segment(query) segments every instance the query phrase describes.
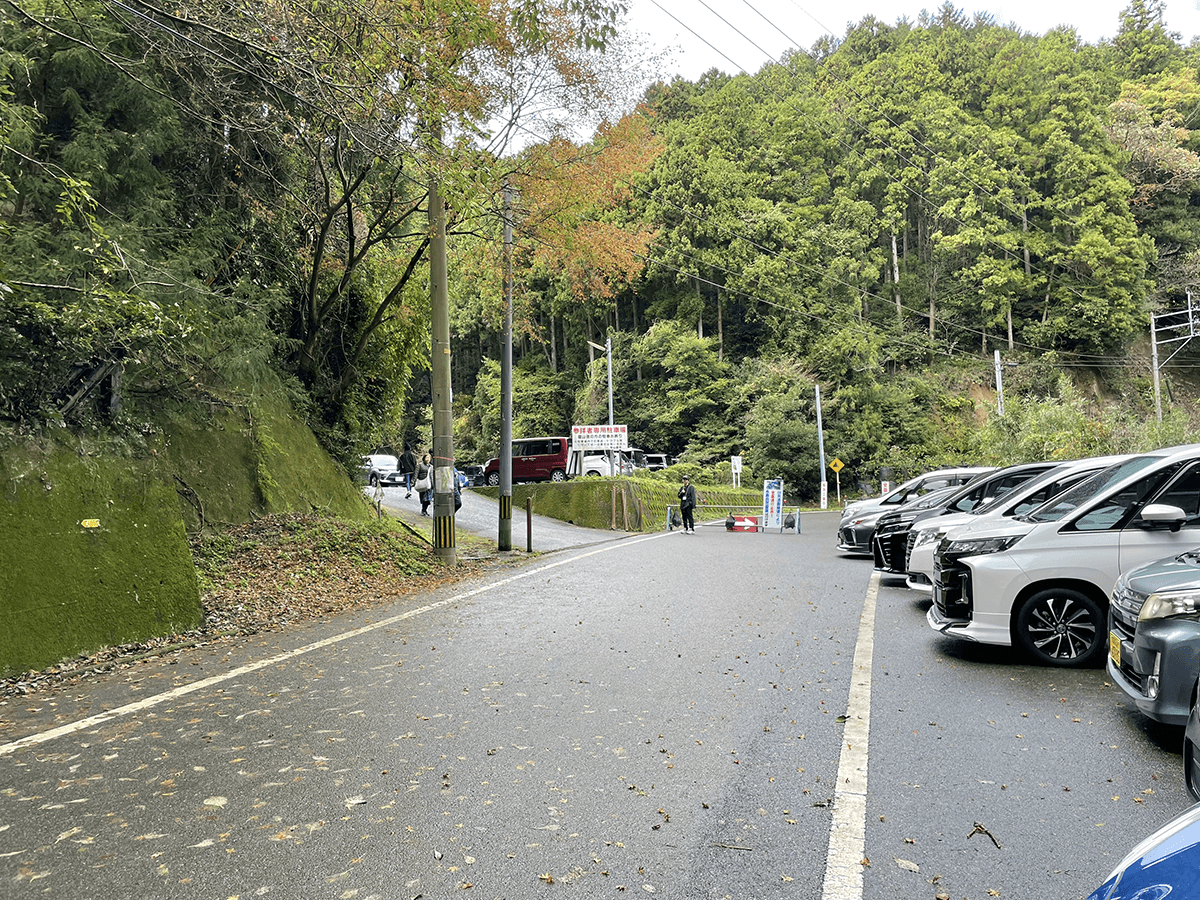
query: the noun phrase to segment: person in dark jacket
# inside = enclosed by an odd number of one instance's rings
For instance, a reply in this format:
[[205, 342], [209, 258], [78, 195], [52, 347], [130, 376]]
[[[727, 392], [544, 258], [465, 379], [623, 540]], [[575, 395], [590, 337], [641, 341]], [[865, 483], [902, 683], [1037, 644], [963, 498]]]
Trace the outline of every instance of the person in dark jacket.
[[688, 476], [684, 474], [682, 486], [679, 488], [678, 495], [685, 534], [695, 534], [693, 512], [696, 505], [696, 494]]
[[432, 486], [433, 472], [431, 464], [430, 454], [425, 452], [416, 466], [416, 476], [418, 484], [425, 478], [427, 485], [426, 489], [418, 491], [421, 504], [421, 515], [428, 516], [428, 508], [433, 498], [433, 490]]
[[416, 465], [416, 459], [409, 445], [406, 443], [398, 462], [399, 466], [399, 471], [404, 474], [406, 486], [406, 498], [410, 498]]

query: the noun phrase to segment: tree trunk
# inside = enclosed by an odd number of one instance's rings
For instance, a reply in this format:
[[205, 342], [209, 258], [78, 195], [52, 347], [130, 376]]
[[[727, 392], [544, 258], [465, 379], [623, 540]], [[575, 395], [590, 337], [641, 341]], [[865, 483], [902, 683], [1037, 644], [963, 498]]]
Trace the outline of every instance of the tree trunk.
[[556, 327], [556, 318], [552, 312], [549, 317], [550, 335], [550, 361], [551, 371], [556, 374], [558, 373], [557, 354]]

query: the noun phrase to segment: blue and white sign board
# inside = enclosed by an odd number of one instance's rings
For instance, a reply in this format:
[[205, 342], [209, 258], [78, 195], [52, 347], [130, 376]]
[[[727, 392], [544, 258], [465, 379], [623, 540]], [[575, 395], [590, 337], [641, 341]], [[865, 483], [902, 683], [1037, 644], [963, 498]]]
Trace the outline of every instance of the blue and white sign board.
[[764, 480], [763, 491], [763, 519], [761, 524], [763, 528], [781, 528], [783, 512], [783, 479]]
[[573, 450], [624, 450], [628, 449], [627, 425], [593, 425], [589, 426], [573, 425], [571, 435], [571, 444]]

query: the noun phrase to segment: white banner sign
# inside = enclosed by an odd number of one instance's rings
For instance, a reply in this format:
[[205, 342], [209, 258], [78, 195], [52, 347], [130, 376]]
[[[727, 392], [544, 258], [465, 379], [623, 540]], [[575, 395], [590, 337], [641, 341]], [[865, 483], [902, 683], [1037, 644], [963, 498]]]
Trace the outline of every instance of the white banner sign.
[[628, 449], [627, 425], [602, 425], [584, 426], [576, 425], [572, 427], [571, 438], [572, 450], [624, 450]]

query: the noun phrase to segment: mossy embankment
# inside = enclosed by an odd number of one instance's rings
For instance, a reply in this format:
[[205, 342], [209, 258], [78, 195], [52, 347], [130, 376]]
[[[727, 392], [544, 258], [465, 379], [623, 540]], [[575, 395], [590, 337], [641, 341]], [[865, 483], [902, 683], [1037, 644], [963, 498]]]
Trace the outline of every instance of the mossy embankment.
[[32, 436], [6, 435], [0, 448], [0, 579], [0, 677], [42, 667], [100, 648], [186, 631], [199, 625], [202, 614], [196, 572], [188, 542], [189, 533], [246, 522], [264, 514], [319, 511], [351, 519], [363, 519], [371, 512], [344, 469], [329, 457], [280, 394], [256, 397], [253, 406], [222, 402], [159, 405], [138, 430], [84, 437], [63, 428]]

